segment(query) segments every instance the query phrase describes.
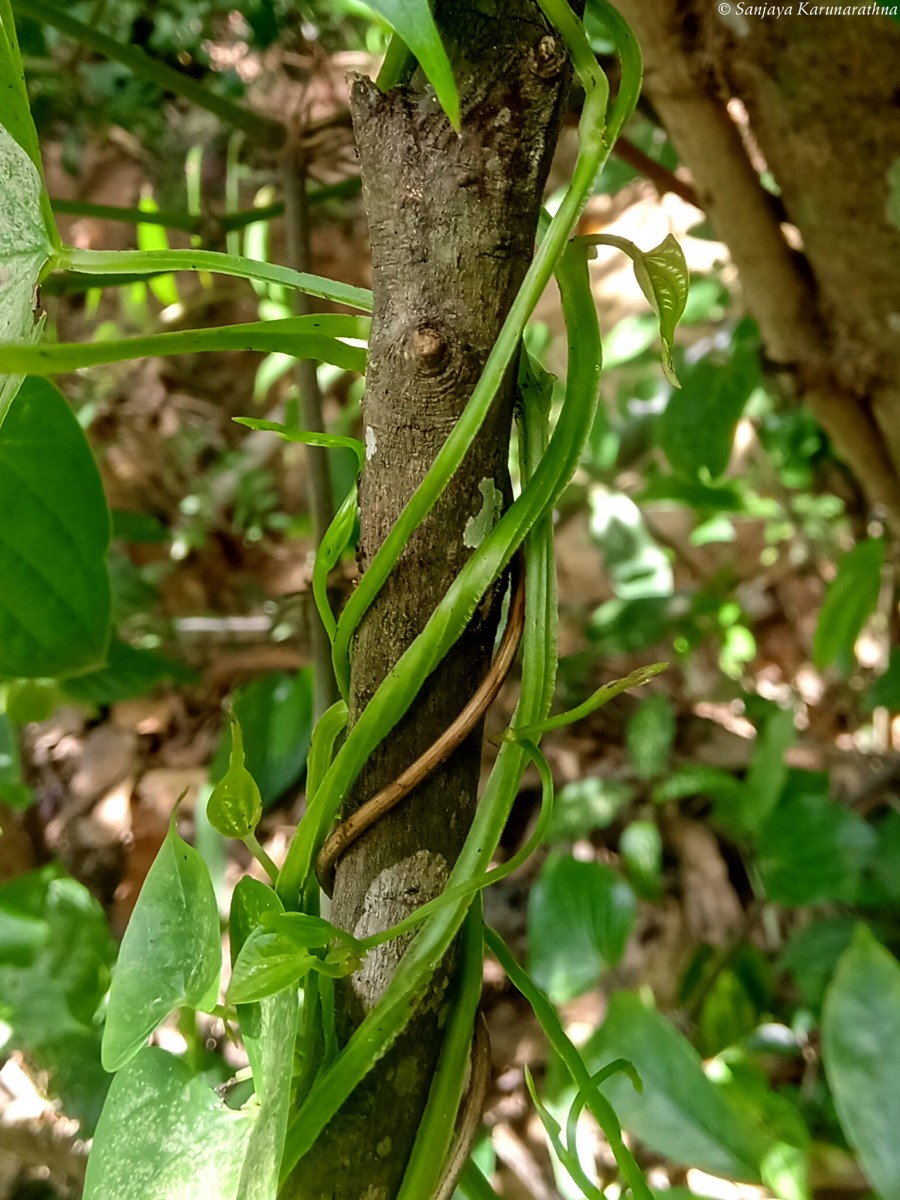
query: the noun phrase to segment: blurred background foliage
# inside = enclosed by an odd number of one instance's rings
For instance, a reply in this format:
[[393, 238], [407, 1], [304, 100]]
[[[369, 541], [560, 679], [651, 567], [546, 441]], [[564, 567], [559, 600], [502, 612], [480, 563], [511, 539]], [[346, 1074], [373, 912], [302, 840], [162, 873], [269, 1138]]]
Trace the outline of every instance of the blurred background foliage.
[[[488, 913], [550, 996], [594, 1071], [618, 1056], [632, 1060], [643, 1080], [642, 1096], [621, 1076], [606, 1085], [655, 1190], [677, 1196], [900, 1196], [900, 1149], [886, 1122], [900, 1111], [878, 1080], [899, 1078], [900, 972], [900, 816], [897, 800], [900, 694], [895, 543], [882, 513], [873, 507], [812, 413], [790, 395], [766, 358], [726, 244], [718, 241], [652, 105], [642, 104], [584, 216], [584, 231], [615, 230], [649, 248], [673, 231], [685, 247], [693, 283], [675, 357], [682, 390], [672, 390], [659, 369], [655, 322], [616, 256], [601, 250], [593, 275], [606, 340], [601, 405], [581, 466], [559, 506], [560, 708], [643, 663], [668, 658], [667, 674], [545, 743], [559, 791], [546, 848], [487, 896]], [[235, 427], [235, 414], [296, 418], [297, 396], [287, 357], [235, 354], [137, 362], [70, 375], [63, 384], [96, 451], [115, 521], [110, 564], [118, 635], [104, 669], [65, 681], [4, 682], [0, 737], [0, 1198], [75, 1195], [107, 1083], [98, 1046], [115, 947], [180, 791], [190, 788], [183, 819], [210, 865], [222, 907], [249, 859], [208, 827], [203, 803], [228, 760], [222, 701], [233, 703], [268, 814], [262, 829], [276, 858], [299, 811], [313, 711], [308, 646], [310, 524], [297, 449]], [[149, 248], [198, 242], [281, 262], [286, 252], [274, 156], [117, 63], [24, 15], [19, 30], [33, 104], [63, 234], [77, 246]], [[296, 123], [305, 148], [314, 270], [365, 285], [368, 243], [346, 110], [346, 71], [376, 69], [388, 30], [357, 0], [254, 0], [237, 8], [224, 0], [77, 0], [67, 13], [229, 96]], [[529, 1064], [550, 1111], [563, 1121], [572, 1099], [528, 1009], [489, 966], [485, 1004], [494, 1039], [495, 1079], [478, 1156], [504, 1197], [580, 1195], [528, 1112], [523, 1067]], [[45, 298], [50, 336], [61, 342], [289, 314], [290, 298], [278, 287], [168, 276], [103, 290], [68, 279]], [[218, 1084], [241, 1066], [222, 1022], [189, 1019], [158, 1035]], [[331, 430], [359, 432], [360, 378], [327, 366], [317, 372]], [[557, 301], [544, 298], [528, 343], [554, 375], [565, 374]], [[608, 1145], [585, 1117], [578, 1128], [581, 1157], [612, 1198], [619, 1183]], [[551, 206], [571, 164], [579, 97], [574, 93], [547, 196]], [[536, 819], [539, 789], [528, 777], [507, 834], [510, 853]], [[161, 225], [111, 220], [98, 204], [177, 216]], [[354, 464], [333, 462], [335, 496], [346, 494]], [[336, 597], [354, 584], [351, 558], [333, 576]], [[516, 701], [511, 689], [488, 724], [502, 729]], [[599, 23], [588, 26], [602, 60], [611, 52]]]

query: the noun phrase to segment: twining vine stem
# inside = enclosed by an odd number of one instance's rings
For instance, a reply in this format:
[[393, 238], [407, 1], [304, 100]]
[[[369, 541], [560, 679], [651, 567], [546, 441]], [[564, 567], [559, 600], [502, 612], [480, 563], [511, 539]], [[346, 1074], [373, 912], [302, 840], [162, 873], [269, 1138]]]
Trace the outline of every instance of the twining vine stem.
[[516, 656], [524, 628], [525, 614], [525, 573], [521, 550], [514, 564], [515, 583], [507, 624], [500, 647], [479, 687], [457, 717], [426, 751], [396, 778], [339, 825], [326, 842], [316, 859], [316, 872], [321, 886], [328, 896], [332, 894], [337, 861], [361, 835], [419, 785], [461, 745], [482, 719], [499, 692]]

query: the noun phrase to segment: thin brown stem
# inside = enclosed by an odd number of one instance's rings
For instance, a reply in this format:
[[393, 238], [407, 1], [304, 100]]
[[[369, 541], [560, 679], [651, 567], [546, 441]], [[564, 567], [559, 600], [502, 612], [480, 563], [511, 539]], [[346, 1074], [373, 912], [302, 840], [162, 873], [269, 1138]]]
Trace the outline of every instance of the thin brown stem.
[[391, 810], [450, 756], [479, 724], [496, 697], [514, 661], [524, 628], [525, 606], [525, 573], [520, 554], [516, 565], [517, 581], [505, 632], [500, 647], [479, 687], [457, 717], [418, 759], [389, 784], [358, 809], [333, 832], [321, 850], [316, 863], [316, 871], [323, 890], [330, 896], [333, 891], [335, 871], [338, 859], [360, 836], [385, 814]]

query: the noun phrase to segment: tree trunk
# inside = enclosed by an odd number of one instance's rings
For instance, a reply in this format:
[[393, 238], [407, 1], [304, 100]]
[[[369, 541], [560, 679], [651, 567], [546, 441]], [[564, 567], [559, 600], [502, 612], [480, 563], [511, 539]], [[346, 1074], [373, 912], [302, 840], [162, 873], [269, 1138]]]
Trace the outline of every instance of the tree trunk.
[[[853, 472], [867, 500], [900, 524], [900, 233], [897, 215], [889, 217], [889, 173], [900, 159], [900, 25], [886, 16], [803, 14], [797, 4], [779, 18], [742, 15], [738, 5], [714, 5], [705, 0], [621, 0], [620, 9], [634, 27], [645, 54], [646, 88], [695, 182], [700, 199], [738, 267], [748, 309], [758, 321], [768, 354], [798, 398], [808, 403]], [[779, 186], [783, 214], [761, 184], [744, 139], [727, 106], [733, 96], [744, 103], [752, 139]]]
[[[532, 0], [455, 1], [437, 5], [436, 17], [460, 88], [463, 133], [456, 136], [422, 76], [385, 94], [366, 78], [353, 81], [351, 103], [371, 238], [375, 303], [363, 416], [368, 460], [361, 480], [359, 566], [364, 571], [464, 408], [531, 259], [541, 197], [557, 135], [569, 76], [567, 60]], [[283, 1190], [284, 1200], [390, 1200], [399, 1187], [432, 1078], [448, 1009], [446, 963], [403, 1035], [351, 1098], [296, 1169]], [[353, 651], [350, 717], [354, 720], [429, 617], [470, 554], [465, 527], [497, 493], [509, 500], [507, 464], [515, 375], [511, 369], [477, 440], [430, 516], [413, 536], [391, 576], [361, 624]], [[351, 847], [338, 864], [331, 920], [361, 937], [389, 927], [441, 891], [471, 824], [479, 776], [481, 733], [471, 736], [443, 767]], [[369, 760], [346, 806], [350, 813], [413, 762], [457, 716], [488, 667], [498, 621], [500, 590], [495, 588], [405, 717]], [[342, 1046], [384, 990], [409, 939], [371, 952], [361, 972], [336, 987], [336, 1037]]]

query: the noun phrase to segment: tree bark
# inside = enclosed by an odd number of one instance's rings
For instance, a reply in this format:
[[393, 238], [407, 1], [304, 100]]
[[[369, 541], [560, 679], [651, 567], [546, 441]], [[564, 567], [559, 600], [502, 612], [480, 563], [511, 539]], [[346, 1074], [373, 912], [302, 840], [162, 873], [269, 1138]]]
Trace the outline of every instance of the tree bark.
[[[695, 181], [700, 200], [738, 267], [747, 307], [758, 321], [766, 350], [797, 397], [809, 404], [856, 478], [867, 501], [900, 524], [900, 245], [900, 230], [888, 217], [889, 171], [900, 157], [899, 82], [900, 26], [884, 15], [806, 15], [797, 10], [778, 19], [738, 14], [738, 5], [721, 6], [701, 0], [621, 0], [620, 9], [634, 27], [645, 54], [646, 88]], [[758, 171], [727, 105], [736, 96], [746, 108], [752, 138], [780, 188], [780, 198], [791, 232], [760, 183]]]
[[[532, 0], [450, 0], [436, 6], [436, 17], [460, 90], [463, 132], [457, 137], [423, 78], [383, 94], [367, 79], [355, 79], [350, 96], [371, 239], [375, 304], [363, 416], [368, 459], [361, 479], [359, 566], [364, 570], [460, 416], [532, 257], [539, 205], [561, 119], [569, 75], [567, 59]], [[432, 1078], [448, 1009], [448, 963], [401, 1037], [300, 1162], [283, 1191], [284, 1200], [390, 1200], [399, 1187]], [[357, 718], [398, 658], [418, 635], [468, 556], [466, 524], [499, 494], [507, 504], [510, 492], [507, 464], [515, 375], [511, 370], [472, 449], [431, 514], [415, 534], [357, 632], [352, 661], [351, 721]], [[338, 864], [331, 920], [361, 937], [390, 926], [441, 891], [471, 824], [479, 776], [481, 732], [470, 737], [445, 765], [354, 845]], [[370, 758], [346, 806], [350, 813], [417, 758], [458, 714], [489, 665], [498, 619], [500, 588], [486, 597], [462, 638], [424, 687], [410, 711]], [[336, 988], [336, 1028], [341, 1046], [384, 990], [409, 939], [371, 953], [360, 973]]]

